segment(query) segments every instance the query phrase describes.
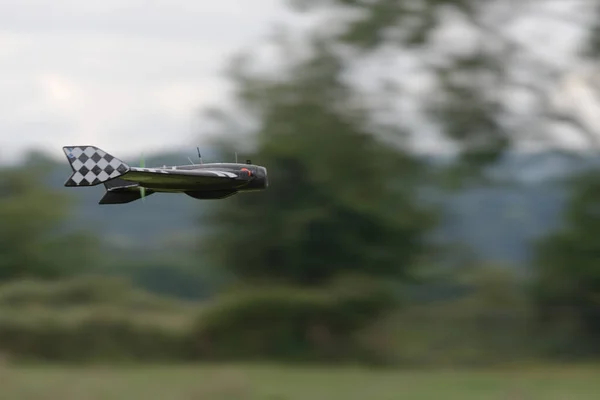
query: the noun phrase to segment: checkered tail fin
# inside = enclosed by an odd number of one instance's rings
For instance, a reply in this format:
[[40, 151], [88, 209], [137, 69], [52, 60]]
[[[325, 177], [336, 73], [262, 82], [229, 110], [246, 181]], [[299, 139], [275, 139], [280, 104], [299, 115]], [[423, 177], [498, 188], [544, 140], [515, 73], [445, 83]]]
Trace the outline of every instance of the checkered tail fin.
[[129, 172], [130, 168], [127, 164], [111, 155], [96, 147], [92, 146], [71, 146], [62, 148], [73, 170], [73, 174], [64, 185], [68, 187], [84, 187], [95, 186], [119, 177]]

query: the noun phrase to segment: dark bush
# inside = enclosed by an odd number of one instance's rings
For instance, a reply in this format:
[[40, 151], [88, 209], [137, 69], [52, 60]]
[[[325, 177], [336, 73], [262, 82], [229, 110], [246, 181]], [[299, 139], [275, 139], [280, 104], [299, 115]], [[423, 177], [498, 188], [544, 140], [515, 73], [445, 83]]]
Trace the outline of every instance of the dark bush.
[[394, 302], [388, 291], [380, 285], [363, 285], [348, 286], [343, 290], [335, 286], [329, 289], [301, 289], [289, 287], [268, 287], [243, 290], [217, 300], [202, 313], [193, 329], [194, 355], [200, 359], [238, 360], [242, 359], [294, 361], [341, 361], [355, 358], [361, 354], [354, 336], [390, 309]]
[[[402, 309], [395, 311], [393, 315], [380, 320], [360, 333], [360, 340], [370, 353], [397, 365], [412, 366], [485, 366], [530, 361], [538, 357], [543, 335], [534, 335], [532, 328], [532, 308], [523, 279], [512, 271], [502, 267], [484, 266], [465, 275], [452, 277], [451, 285], [459, 285], [462, 290], [449, 297], [407, 302]], [[426, 286], [422, 288], [431, 291], [431, 287]]]
[[3, 312], [0, 316], [0, 352], [14, 359], [25, 360], [74, 362], [135, 361], [178, 361], [185, 360], [187, 356], [187, 337], [188, 329], [181, 325], [174, 324], [155, 316], [151, 318], [104, 310], [96, 310], [91, 307], [77, 315], [64, 315], [58, 312], [45, 312], [9, 313]]
[[169, 360], [178, 361], [185, 360], [188, 356], [190, 326], [198, 310], [196, 305], [159, 297], [134, 288], [125, 281], [95, 277], [85, 277], [69, 280], [53, 282], [23, 281], [0, 286], [0, 353], [18, 360], [26, 359], [69, 362]]
[[[43, 284], [32, 282], [6, 286], [0, 290], [0, 353], [16, 360], [34, 360], [68, 362], [91, 362], [142, 361], [149, 362], [221, 361], [345, 362], [413, 366], [498, 364], [535, 358], [541, 339], [530, 331], [531, 308], [523, 290], [510, 279], [502, 280], [494, 275], [485, 275], [469, 283], [467, 292], [451, 299], [424, 302], [406, 301], [400, 308], [392, 291], [382, 283], [357, 278], [334, 282], [329, 287], [318, 289], [273, 286], [240, 288], [205, 305], [185, 303], [153, 296], [120, 283], [97, 280], [95, 287], [87, 280]], [[108, 296], [112, 288], [115, 296]]]
[[0, 285], [0, 307], [41, 307], [57, 308], [77, 306], [111, 305], [123, 309], [128, 309], [134, 311], [175, 311], [182, 310], [187, 305], [183, 301], [175, 300], [152, 294], [134, 287], [128, 280], [119, 278], [96, 276], [83, 276], [57, 281], [45, 281], [27, 280], [17, 281]]

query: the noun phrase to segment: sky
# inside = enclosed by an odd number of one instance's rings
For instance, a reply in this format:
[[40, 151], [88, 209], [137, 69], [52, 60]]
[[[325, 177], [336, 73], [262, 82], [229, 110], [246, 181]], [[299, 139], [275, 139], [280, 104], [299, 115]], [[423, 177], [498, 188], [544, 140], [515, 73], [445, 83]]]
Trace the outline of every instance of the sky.
[[[202, 144], [202, 121], [198, 116], [198, 110], [225, 102], [228, 98], [228, 86], [223, 71], [234, 54], [263, 42], [276, 21], [301, 27], [300, 19], [285, 8], [285, 0], [230, 0], [208, 1], [186, 0], [1, 0], [0, 5], [0, 158], [0, 163], [15, 162], [31, 148], [39, 149], [57, 157], [62, 157], [61, 146], [93, 144], [117, 156], [127, 157], [155, 151], [187, 148], [193, 156], [195, 146]], [[545, 22], [541, 10], [535, 7], [511, 29], [554, 60], [563, 59], [577, 33], [551, 19]], [[427, 89], [414, 70], [403, 65], [403, 57], [396, 52], [396, 64], [372, 59], [359, 80], [366, 82], [365, 76], [406, 75], [417, 93]], [[456, 30], [442, 34], [442, 46], [465, 41], [468, 33]], [[556, 15], [567, 15], [566, 1], [549, 1], [548, 9]], [[414, 113], [410, 109], [401, 115], [409, 119]], [[540, 40], [549, 45], [539, 48]], [[569, 84], [571, 92], [575, 84]]]
[[53, 155], [60, 154], [63, 145], [93, 144], [113, 153], [120, 154], [196, 145], [198, 128], [197, 110], [225, 101], [228, 83], [221, 74], [233, 54], [257, 43], [269, 32], [273, 22], [292, 18], [281, 0], [230, 0], [208, 1], [185, 0], [1, 0], [0, 5], [0, 150], [0, 162], [15, 162], [30, 148], [40, 149]]

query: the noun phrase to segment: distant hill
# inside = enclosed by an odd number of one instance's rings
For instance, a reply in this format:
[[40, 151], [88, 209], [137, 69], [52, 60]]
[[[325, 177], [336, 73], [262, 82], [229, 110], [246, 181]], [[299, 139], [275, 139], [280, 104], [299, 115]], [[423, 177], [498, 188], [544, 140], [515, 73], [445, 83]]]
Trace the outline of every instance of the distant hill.
[[[531, 254], [531, 243], [536, 239], [560, 225], [561, 213], [567, 194], [558, 179], [599, 164], [600, 160], [595, 158], [577, 159], [563, 153], [544, 153], [532, 155], [511, 155], [494, 171], [494, 175], [503, 181], [513, 180], [515, 184], [492, 187], [478, 187], [442, 199], [448, 216], [438, 235], [470, 246], [476, 256], [487, 260], [508, 263], [521, 263], [526, 261]], [[48, 185], [77, 197], [78, 205], [71, 216], [70, 223], [75, 227], [86, 227], [102, 237], [108, 242], [124, 248], [142, 246], [146, 248], [159, 248], [167, 242], [184, 244], [198, 228], [196, 220], [210, 206], [209, 202], [198, 201], [184, 195], [161, 194], [149, 196], [143, 205], [139, 202], [118, 206], [98, 206], [98, 201], [103, 195], [103, 187], [83, 189], [69, 189], [62, 187], [70, 172], [67, 163], [56, 165]], [[146, 162], [150, 166], [185, 164], [185, 158], [178, 154], [166, 154], [150, 157]]]

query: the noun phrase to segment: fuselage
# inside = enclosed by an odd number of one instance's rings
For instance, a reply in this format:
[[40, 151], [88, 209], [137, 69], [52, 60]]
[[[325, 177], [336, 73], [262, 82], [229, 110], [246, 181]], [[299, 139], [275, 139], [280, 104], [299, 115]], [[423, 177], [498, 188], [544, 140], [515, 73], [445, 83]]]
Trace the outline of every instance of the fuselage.
[[[131, 168], [131, 173], [123, 175], [122, 179], [136, 182], [141, 186], [157, 192], [184, 192], [207, 191], [234, 190], [237, 192], [244, 191], [265, 190], [268, 186], [268, 177], [267, 168], [260, 166], [251, 164], [231, 163], [213, 163], [209, 164], [203, 164], [172, 166], [165, 166], [157, 168]], [[150, 182], [153, 180], [148, 176], [147, 182], [142, 173], [146, 172], [157, 173], [161, 173], [161, 171], [167, 172], [172, 171], [179, 171], [182, 175], [180, 180], [171, 178], [169, 183], [162, 183]], [[231, 179], [224, 180], [215, 178], [215, 182], [207, 185], [205, 176], [200, 176], [194, 172], [207, 171], [215, 171]], [[198, 175], [197, 183], [193, 181], [195, 175]]]

